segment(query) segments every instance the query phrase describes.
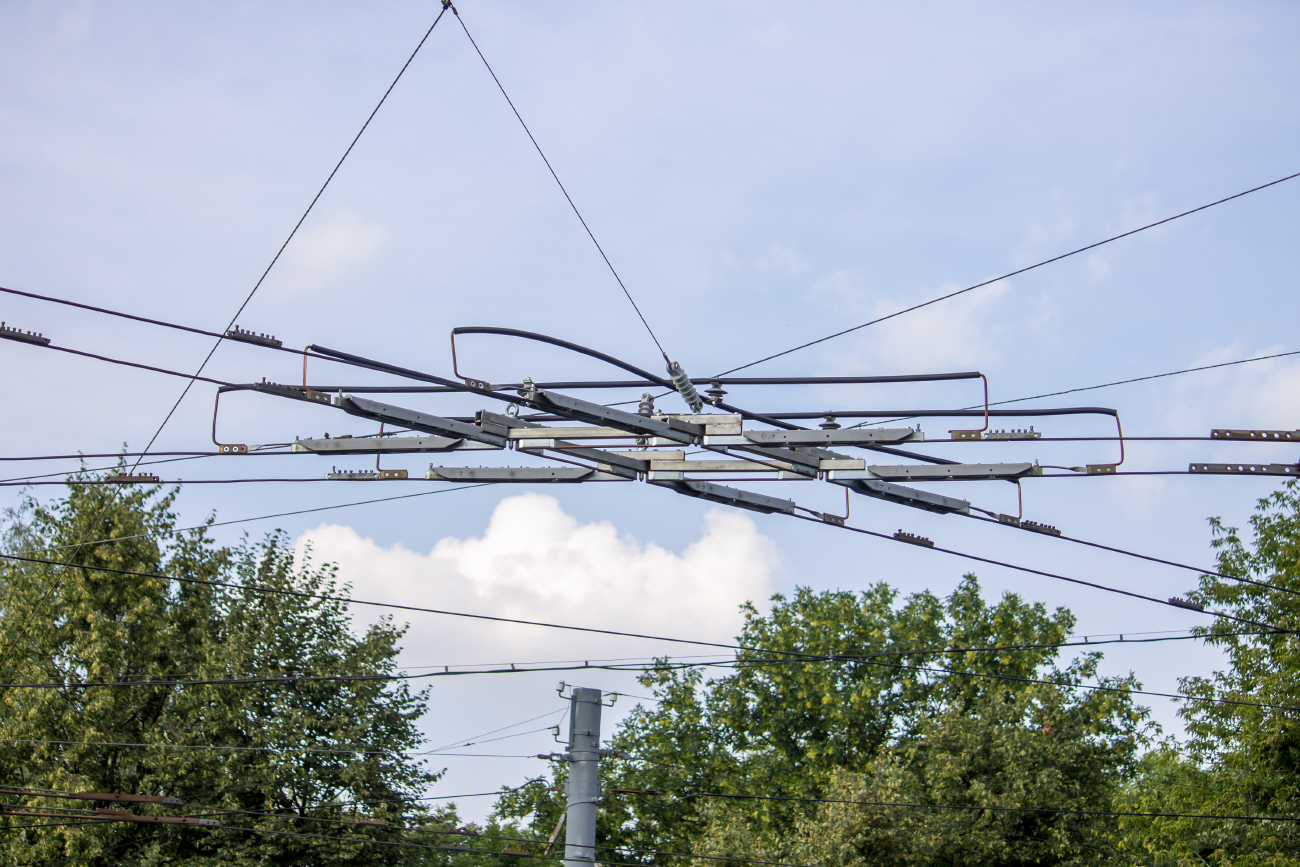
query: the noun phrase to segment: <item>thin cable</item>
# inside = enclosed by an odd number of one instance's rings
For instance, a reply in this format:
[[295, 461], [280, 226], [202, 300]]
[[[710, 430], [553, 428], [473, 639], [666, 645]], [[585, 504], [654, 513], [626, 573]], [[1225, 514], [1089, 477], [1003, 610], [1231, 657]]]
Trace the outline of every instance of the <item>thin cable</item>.
[[[437, 676], [550, 672], [588, 669], [631, 672], [700, 667], [737, 668], [824, 662], [860, 662], [883, 658], [956, 654], [1037, 651], [1076, 647], [1095, 648], [1112, 644], [1139, 644], [1189, 640], [1204, 640], [1208, 636], [1192, 634], [1139, 633], [1116, 633], [1114, 639], [1083, 636], [1082, 640], [1055, 643], [907, 649], [855, 654], [806, 654], [771, 659], [698, 657], [692, 656], [627, 658], [615, 660], [575, 661], [407, 666], [406, 669], [444, 669], [432, 674], [363, 674], [359, 675], [315, 674], [308, 672], [270, 676], [248, 674], [206, 679], [184, 678], [182, 673], [132, 680], [0, 684], [0, 688], [38, 688], [61, 689], [102, 687], [107, 688], [209, 685], [239, 685], [325, 681], [333, 682], [409, 680]], [[475, 736], [479, 738], [560, 713], [562, 722], [568, 708]], [[1214, 638], [1265, 635], [1264, 631], [1215, 633]], [[658, 702], [664, 699], [617, 692], [622, 697]], [[431, 752], [473, 745], [458, 741], [435, 749]], [[1155, 634], [1162, 637], [1129, 637]]]
[[[1193, 613], [1200, 613], [1241, 623], [1277, 633], [1295, 634], [1297, 630], [1282, 628], [1219, 611], [1211, 610], [1195, 611], [1160, 598], [1062, 575], [937, 546], [913, 546], [1026, 573], [1050, 578], [1122, 595]], [[888, 534], [842, 524], [830, 526], [903, 544], [912, 544]], [[790, 515], [794, 518], [820, 524], [826, 524], [821, 520], [810, 516]]]
[[[1300, 354], [1299, 350], [1267, 355], [1208, 365], [1200, 366], [1095, 385], [989, 403], [990, 407], [1065, 395], [1167, 377], [1266, 360], [1292, 356]], [[863, 422], [850, 426], [854, 428], [905, 421], [915, 416], [902, 416], [897, 418], [871, 422]], [[1129, 441], [1164, 439], [1145, 437], [1125, 437]], [[982, 404], [963, 408], [964, 411], [981, 408]], [[1206, 438], [1167, 438], [1181, 440], [1185, 439], [1202, 440]]]
[[470, 33], [458, 11], [453, 5], [452, 10], [469, 40], [537, 151], [575, 214], [633, 308], [665, 360], [669, 360], [667, 354], [651, 327], [574, 202], [510, 97]]
[[1113, 817], [1170, 818], [1194, 818], [1224, 820], [1300, 822], [1300, 817], [1187, 813], [1092, 810], [1061, 808], [985, 806], [977, 805], [928, 804], [915, 803], [787, 796], [745, 795], [717, 793], [695, 793], [661, 806], [667, 806], [694, 798], [708, 798], [819, 803], [911, 808], [916, 809], [946, 809], [950, 810], [1106, 816]]
[[906, 308], [895, 312], [768, 356], [726, 371], [717, 376], [725, 376], [830, 340], [969, 292], [1065, 259], [1233, 200], [1282, 183], [1300, 176], [1298, 172], [1215, 201], [1108, 238], [1034, 264]]
[[[138, 538], [157, 538], [214, 527], [218, 527], [317, 512], [426, 496], [489, 486], [494, 483], [481, 483], [418, 493], [298, 510], [254, 517], [193, 526], [163, 533], [145, 533], [109, 539], [103, 539], [82, 543], [80, 547], [88, 547], [101, 544], [115, 543]], [[53, 551], [76, 546], [64, 545], [38, 549], [31, 549], [20, 553], [27, 555], [44, 551]]]
[[[142, 572], [76, 564], [65, 564], [79, 568], [110, 573], [159, 578], [198, 585], [222, 587], [274, 594], [498, 622], [712, 647], [818, 660], [826, 656], [714, 642], [658, 636], [589, 627], [585, 627], [364, 600], [330, 594], [320, 594]], [[1102, 685], [1079, 684], [977, 672], [959, 671], [867, 661], [866, 664], [892, 668], [1051, 685], [1074, 689], [1141, 694], [1185, 700], [1300, 711], [1300, 707], [1295, 707], [1110, 687]], [[298, 676], [286, 679], [307, 681], [394, 680], [410, 680], [473, 674], [520, 674], [529, 672], [586, 669], [627, 670], [631, 667], [577, 665], [539, 669], [502, 668], [488, 671], [428, 673], [397, 675]], [[1028, 568], [936, 547], [938, 551], [1048, 577], [1064, 580], [1164, 604], [1171, 604], [1159, 599]], [[1239, 621], [1276, 632], [1294, 633], [1294, 630], [1281, 630], [1221, 612], [1206, 611], [1201, 613]], [[3, 684], [9, 688], [53, 688], [71, 686], [67, 684], [46, 683], [42, 684]], [[118, 687], [143, 683], [136, 681], [123, 683], [87, 682], [75, 685], [83, 687]], [[13, 555], [0, 554], [0, 558], [52, 565], [58, 563]], [[891, 536], [845, 526], [844, 529], [895, 541]], [[185, 685], [174, 681], [162, 681], [145, 685]], [[212, 682], [230, 682], [237, 679], [219, 679]]]
[[[1160, 564], [1236, 582], [1248, 584], [1293, 595], [1300, 595], [1299, 591], [1255, 579], [1230, 575], [1124, 549], [1061, 534], [1046, 537], [1068, 542]], [[995, 525], [1010, 526], [995, 518], [976, 515], [964, 515], [968, 518]]]
[[431, 752], [437, 752], [441, 750], [457, 748], [472, 745], [477, 739], [496, 734], [523, 725], [558, 714], [568, 714], [566, 709], [555, 710], [509, 725], [460, 740], [435, 749]]

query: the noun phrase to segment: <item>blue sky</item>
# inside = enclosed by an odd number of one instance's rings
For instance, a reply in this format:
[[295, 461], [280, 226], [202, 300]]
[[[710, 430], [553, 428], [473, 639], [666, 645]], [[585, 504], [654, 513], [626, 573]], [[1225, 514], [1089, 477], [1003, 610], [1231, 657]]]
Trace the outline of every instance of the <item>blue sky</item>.
[[[465, 3], [462, 15], [665, 347], [695, 376], [708, 375], [1300, 170], [1295, 5], [1280, 3], [1031, 4]], [[436, 13], [436, 4], [40, 3], [0, 7], [0, 284], [213, 329], [226, 324]], [[503, 325], [556, 334], [656, 369], [658, 353], [464, 36], [447, 17], [425, 46], [240, 319], [241, 326], [449, 374], [448, 331], [456, 325]], [[946, 593], [970, 563], [775, 517], [709, 518], [711, 506], [637, 485], [535, 491], [486, 489], [252, 524], [252, 533], [280, 526], [338, 556], [359, 594], [418, 599], [457, 579], [465, 606], [506, 606], [492, 542], [519, 527], [551, 526], [551, 558], [532, 565], [559, 583], [538, 605], [570, 622], [671, 623], [694, 603], [708, 639], [727, 636], [735, 603], [798, 584], [854, 589], [876, 580]], [[771, 375], [984, 371], [996, 401], [1293, 349], [1300, 304], [1295, 243], [1300, 179], [753, 369]], [[104, 452], [144, 445], [181, 390], [181, 381], [7, 343], [1, 345], [4, 455]], [[1260, 478], [1140, 477], [1044, 480], [1025, 486], [1026, 514], [1082, 537], [1187, 562], [1209, 564], [1207, 517], [1241, 523], [1273, 483]], [[1115, 407], [1130, 435], [1206, 435], [1211, 427], [1300, 428], [1300, 362], [1281, 359], [1039, 402]], [[1194, 575], [999, 528], [856, 500], [853, 516], [863, 527], [920, 532], [954, 548], [1170, 597], [1191, 588]], [[6, 296], [2, 318], [68, 346], [186, 371], [197, 367], [208, 341]], [[552, 676], [438, 686], [428, 727], [438, 744], [539, 714], [553, 704]], [[408, 492], [410, 485], [194, 485], [178, 501], [187, 521], [226, 520]], [[1188, 628], [1200, 617], [981, 566], [988, 593], [1010, 591], [1075, 611], [1083, 634]], [[501, 661], [474, 655], [507, 645], [519, 660], [663, 652], [653, 646], [586, 645], [544, 634], [485, 637], [418, 623], [408, 663]], [[736, 402], [768, 411], [964, 406], [976, 401], [970, 385], [734, 391]], [[462, 348], [463, 370], [492, 381], [607, 375], [600, 365], [530, 345], [482, 337]], [[265, 442], [353, 430], [334, 414], [247, 395], [223, 403], [221, 425], [236, 441]], [[1216, 664], [1214, 655], [1179, 644], [1112, 649], [1104, 667], [1163, 690]], [[1296, 461], [1295, 445], [1130, 443], [1127, 469], [1185, 469], [1190, 460]], [[318, 477], [328, 459], [247, 457], [164, 465], [166, 478]], [[934, 446], [962, 460], [1106, 461], [1113, 444]], [[293, 358], [223, 345], [209, 370], [218, 379], [294, 381]], [[158, 439], [158, 450], [206, 448], [211, 388], [195, 388]], [[463, 760], [447, 778], [466, 792], [522, 778], [533, 764]], [[973, 482], [954, 492], [998, 512], [1015, 509], [1011, 485]], [[690, 579], [677, 598], [663, 600], [644, 570], [667, 561]], [[1110, 434], [1098, 420], [1034, 421], [1047, 436]], [[833, 492], [791, 484], [775, 490], [813, 508], [836, 508]], [[566, 597], [564, 558], [581, 558], [584, 589]], [[613, 563], [637, 579], [626, 592], [597, 580]], [[1152, 702], [1156, 719], [1177, 730], [1169, 704]], [[26, 463], [6, 478], [67, 467]], [[589, 685], [618, 688], [628, 680], [601, 676]], [[479, 408], [455, 401], [435, 405], [449, 413]]]

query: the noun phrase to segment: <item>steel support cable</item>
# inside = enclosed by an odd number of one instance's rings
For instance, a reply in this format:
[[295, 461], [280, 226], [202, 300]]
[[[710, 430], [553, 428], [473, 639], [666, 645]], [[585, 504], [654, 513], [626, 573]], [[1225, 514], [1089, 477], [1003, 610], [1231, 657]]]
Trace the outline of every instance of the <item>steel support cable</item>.
[[[1255, 579], [1230, 575], [1120, 548], [1065, 535], [1039, 534], [1049, 537], [1072, 543], [1194, 572], [1200, 574], [1256, 586], [1295, 595], [1300, 595], [1299, 591]], [[983, 522], [1003, 526], [1010, 526], [997, 519], [978, 515], [965, 515], [964, 517]]]
[[[286, 483], [365, 483], [382, 481], [377, 479], [329, 479], [317, 477], [251, 477], [228, 479], [160, 479], [148, 484], [163, 485], [208, 485]], [[78, 486], [85, 487], [133, 484], [129, 482], [102, 480], [64, 480], [0, 482], [0, 487]], [[724, 451], [722, 447], [705, 447], [705, 450], [755, 464], [755, 471], [762, 469], [785, 471], [785, 467], [772, 463], [762, 457]], [[1163, 470], [1129, 471], [1122, 470], [1105, 474], [1106, 479], [1121, 476], [1176, 476], [1191, 475], [1203, 476], [1207, 474], [1185, 470]], [[775, 482], [779, 480], [768, 477], [749, 477], [711, 476], [710, 480], [718, 482], [742, 481], [761, 482]], [[1032, 477], [1038, 479], [1086, 479], [1099, 477], [1075, 473], [1045, 473]], [[591, 470], [596, 467], [574, 460], [568, 460], [558, 455], [548, 455], [547, 459], [558, 461]], [[381, 480], [386, 483], [424, 483], [435, 480], [410, 478]], [[951, 465], [959, 462], [930, 458], [930, 462], [941, 465]], [[1239, 474], [1241, 478], [1260, 478], [1260, 475]], [[1015, 481], [1004, 479], [985, 479], [982, 481]], [[509, 482], [489, 482], [488, 484], [514, 484]]]
[[[93, 571], [136, 576], [160, 578], [184, 583], [218, 587], [384, 608], [580, 632], [746, 651], [818, 661], [828, 657], [797, 652], [748, 647], [735, 644], [658, 636], [646, 634], [454, 611], [393, 603], [384, 603], [341, 596], [183, 577], [154, 573], [75, 564], [63, 564]], [[934, 550], [1034, 574], [1055, 578], [1168, 605], [1162, 600], [1062, 576], [940, 548]], [[915, 670], [931, 670], [944, 674], [1012, 680], [1038, 681], [1004, 675], [904, 666], [867, 661], [866, 664]], [[1176, 694], [1148, 693], [1155, 696], [1214, 703], [1238, 704], [1300, 711], [1300, 707], [1261, 705], [1233, 700], [1209, 698]], [[1143, 691], [1095, 685], [1048, 681], [1040, 681], [1045, 685], [1053, 685], [1074, 689], [1147, 694]], [[1202, 613], [1250, 624], [1275, 633], [1293, 634], [1296, 630], [1284, 630], [1240, 618], [1222, 612], [1206, 611]], [[0, 553], [0, 559], [57, 566], [57, 562]], [[844, 527], [853, 531], [897, 541], [890, 536], [856, 528]], [[527, 673], [517, 669], [502, 669], [491, 673]], [[355, 678], [376, 680], [381, 678], [367, 675]], [[416, 676], [404, 675], [393, 679], [415, 679]], [[581, 668], [598, 668], [594, 666], [574, 666], [573, 670]], [[803, 519], [823, 523], [813, 518]], [[340, 679], [325, 676], [325, 680]]]
[[[725, 661], [563, 665], [524, 668], [514, 666], [483, 669], [405, 674], [363, 675], [292, 675], [276, 677], [227, 678], [27, 683], [2, 683], [0, 689], [44, 689], [77, 690], [97, 688], [172, 687], [314, 683], [392, 682], [481, 675], [501, 675], [579, 671], [644, 672], [698, 668], [760, 668], [773, 665], [849, 662], [868, 666], [956, 677], [970, 677], [1093, 692], [1146, 696], [1181, 701], [1190, 701], [1300, 713], [1300, 706], [1294, 706], [1128, 688], [954, 669], [881, 662], [867, 655], [847, 656], [824, 655], [813, 657]], [[278, 748], [259, 748], [157, 744], [62, 741], [12, 741], [31, 743], [216, 750], [220, 749], [278, 751]], [[481, 755], [445, 753], [445, 749], [436, 751], [418, 752], [411, 755]], [[364, 748], [332, 752], [366, 752]]]
[[452, 6], [452, 10], [475, 51], [481, 60], [546, 166], [565, 198], [615, 279], [666, 362], [668, 361], [668, 355], [643, 314], [563, 184], [526, 123], [491, 66], [473, 38], [458, 11]]
[[[222, 808], [188, 803], [183, 806], [191, 810], [200, 811], [197, 817], [208, 818], [224, 816], [243, 815], [307, 821], [338, 826], [375, 827], [355, 820], [313, 816], [298, 813]], [[697, 858], [705, 860], [764, 865], [775, 867], [805, 867], [786, 862], [725, 856], [689, 855], [682, 853], [655, 851], [631, 851], [631, 847], [622, 846], [596, 845], [596, 849], [634, 856], [648, 855]], [[535, 838], [487, 834], [460, 828], [441, 828], [388, 826], [392, 831], [419, 831], [427, 834], [475, 838], [500, 842], [510, 842], [540, 845], [548, 841]], [[16, 791], [11, 794], [38, 797], [59, 798], [59, 792], [24, 792]], [[44, 808], [63, 810], [68, 817], [81, 816], [94, 817], [90, 812], [73, 808]], [[546, 857], [524, 854], [519, 857]], [[0, 805], [0, 807], [11, 807], [16, 805]], [[609, 863], [602, 858], [602, 863]]]
[[1159, 818], [1195, 818], [1221, 820], [1300, 822], [1300, 817], [1191, 813], [1178, 813], [1131, 811], [1093, 810], [1069, 808], [1019, 807], [980, 805], [926, 804], [917, 803], [767, 795], [748, 795], [717, 793], [693, 793], [663, 805], [649, 805], [662, 808], [696, 798], [706, 798], [838, 804], [919, 809], [944, 809], [951, 810], [1105, 816], [1114, 817]]
[[1196, 611], [1160, 598], [1046, 571], [942, 547], [926, 545], [915, 545], [888, 534], [844, 524], [829, 524], [818, 518], [801, 515], [791, 515], [790, 517], [874, 537], [950, 555], [960, 558], [1002, 567], [1025, 573], [1067, 582], [1150, 602], [1184, 611], [1204, 614], [1256, 627], [1273, 633], [1296, 634], [1299, 630], [1283, 628], [1212, 609]]
[[1300, 176], [1297, 172], [1238, 193], [1110, 237], [1002, 275], [900, 310], [768, 356], [726, 371], [718, 376], [724, 376], [801, 350], [972, 291], [1074, 256], [1228, 202], [1291, 180]]
[[[235, 324], [287, 247], [369, 125], [440, 20], [449, 4], [445, 4], [366, 120], [266, 268], [224, 328], [203, 360], [147, 443], [142, 454], [147, 453], [156, 441], [182, 402], [225, 338], [224, 334]], [[8, 642], [0, 658], [0, 669], [6, 664], [18, 642], [23, 640], [31, 620], [30, 615], [28, 620], [21, 626], [16, 636]], [[59, 582], [53, 582], [34, 608], [31, 616], [41, 609], [51, 593], [57, 588]], [[100, 517], [114, 504], [117, 495], [116, 491], [100, 512]], [[137, 458], [132, 471], [139, 465], [141, 458]]]
[[[492, 666], [458, 665], [458, 671], [451, 671], [451, 666], [419, 666], [423, 668], [445, 669], [440, 672], [413, 674], [368, 674], [351, 675], [298, 673], [275, 676], [237, 676], [181, 679], [178, 675], [132, 680], [0, 684], [0, 688], [29, 689], [69, 689], [194, 686], [199, 685], [248, 685], [307, 682], [392, 682], [437, 677], [589, 670], [620, 671], [628, 672], [704, 668], [758, 668], [786, 664], [805, 665], [826, 662], [843, 662], [873, 665], [878, 658], [977, 653], [1039, 651], [1068, 647], [1097, 647], [1112, 644], [1134, 644], [1181, 640], [1205, 640], [1202, 635], [1182, 635], [1157, 638], [1131, 638], [1035, 645], [1020, 645], [887, 651], [859, 654], [799, 654], [774, 658], [730, 658], [683, 662], [677, 657], [617, 661], [601, 660], [567, 664], [529, 662], [503, 663]], [[1293, 709], [1288, 706], [1266, 705], [1225, 699], [1203, 698], [1133, 689], [1121, 689], [1036, 679], [1039, 684], [1161, 697], [1274, 708]], [[973, 676], [1000, 677], [950, 669], [933, 669], [910, 666], [891, 666], [896, 668]], [[1252, 632], [1232, 632], [1229, 636], [1254, 636], [1270, 633]], [[661, 699], [618, 693], [633, 698], [656, 701]], [[440, 752], [454, 745], [430, 751]]]

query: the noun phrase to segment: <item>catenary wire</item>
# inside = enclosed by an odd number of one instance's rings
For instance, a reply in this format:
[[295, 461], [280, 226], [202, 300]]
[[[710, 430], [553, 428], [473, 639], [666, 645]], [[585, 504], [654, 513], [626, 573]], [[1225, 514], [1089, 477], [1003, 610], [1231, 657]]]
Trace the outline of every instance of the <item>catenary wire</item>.
[[[1292, 356], [1300, 354], [1300, 350], [1297, 350], [1208, 365], [1194, 367], [1089, 386], [1018, 398], [992, 402], [987, 405], [992, 407], [1083, 392], [1202, 371]], [[859, 423], [850, 427], [861, 427], [905, 421], [915, 416], [905, 416], [878, 421]], [[966, 407], [962, 410], [972, 410], [981, 408], [983, 404]], [[1156, 438], [1126, 437], [1125, 440], [1139, 440]]]
[[[1293, 595], [1300, 595], [1300, 591], [1256, 579], [1231, 575], [1190, 565], [1095, 542], [1061, 534], [1062, 535], [1047, 535], [1048, 538], [1081, 545], [1122, 555], [1232, 581], [1256, 586]], [[963, 515], [968, 518], [986, 523], [1004, 526], [1010, 526], [995, 518], [976, 515]]]
[[567, 715], [568, 708], [545, 712], [546, 713], [509, 725], [468, 737], [435, 749], [434, 752], [471, 745], [464, 741], [475, 741], [479, 738], [497, 734], [532, 722], [559, 714]]
[[[144, 454], [148, 453], [196, 381], [202, 380], [201, 374], [225, 338], [224, 334], [235, 324], [287, 247], [371, 122], [442, 17], [448, 7], [444, 6], [368, 117], [266, 268], [228, 322], [199, 366], [146, 444], [140, 458], [136, 459], [132, 472], [138, 466]], [[58, 585], [56, 580], [49, 587], [28, 618], [20, 627], [17, 634], [8, 642], [0, 658], [0, 669], [6, 664], [17, 644], [24, 639], [31, 620], [42, 607], [45, 601]], [[117, 491], [100, 511], [101, 517], [117, 498]], [[99, 522], [97, 518], [90, 526]]]
[[[1019, 565], [945, 548], [931, 548], [937, 551], [959, 557], [1093, 588], [1184, 610], [1189, 609], [1165, 600], [1126, 590]], [[177, 480], [157, 483], [170, 485], [199, 484], [293, 483], [345, 482], [349, 481], [318, 478], [283, 478], [272, 479]], [[122, 484], [117, 482], [94, 481], [0, 483], [0, 487], [17, 485], [28, 486], [51, 485], [85, 486]], [[1279, 632], [1292, 631], [1218, 611], [1199, 612]], [[843, 525], [832, 525], [856, 532], [909, 545], [889, 534]], [[1107, 475], [1189, 475], [1189, 471], [1129, 471]], [[1046, 478], [1087, 478], [1073, 473], [1042, 476]], [[791, 515], [799, 519], [821, 524], [826, 523], [819, 517]], [[77, 565], [53, 561], [35, 560], [53, 565]], [[1259, 583], [1249, 579], [1248, 583]]]
[[[1114, 593], [1185, 611], [1190, 610], [1166, 600], [1127, 590], [1006, 562], [937, 546], [914, 546], [937, 552], [988, 564]], [[801, 515], [791, 515], [790, 517], [895, 542], [901, 544], [911, 544], [888, 534], [844, 524], [827, 524], [822, 519]], [[1219, 611], [1205, 610], [1196, 612], [1245, 624], [1278, 633], [1294, 634], [1296, 630], [1282, 628]]]
[[[1229, 576], [1113, 547], [1077, 539], [1062, 537], [1069, 541], [1129, 556], [1226, 578], [1231, 580], [1273, 587], [1263, 582]], [[303, 482], [338, 481], [326, 479], [263, 478], [259, 479], [184, 480], [169, 481], [164, 484], [230, 484], [279, 482], [284, 483]], [[55, 485], [87, 485], [120, 484], [101, 480], [49, 481], [39, 481], [43, 476], [29, 476], [11, 480], [0, 481], [0, 486]], [[1195, 474], [1185, 470], [1170, 471], [1120, 471], [1109, 475], [1186, 475]], [[128, 364], [178, 376], [188, 376], [181, 373], [99, 356], [91, 356], [116, 363]], [[1076, 477], [1072, 474], [1046, 474], [1044, 478]], [[46, 476], [61, 475], [65, 473], [51, 473]], [[137, 460], [134, 469], [142, 463]], [[992, 520], [972, 516], [979, 520]], [[87, 355], [73, 350], [65, 350]], [[1284, 588], [1274, 588], [1290, 592]]]
[[[77, 564], [64, 564], [94, 571], [159, 578], [200, 585], [225, 587], [279, 595], [318, 599], [394, 609], [583, 632], [749, 651], [816, 660], [825, 656], [715, 642], [650, 635], [597, 628], [558, 624], [390, 603], [382, 603], [328, 594], [320, 594], [174, 576]], [[979, 672], [959, 671], [867, 661], [870, 665], [945, 674], [1027, 682], [1085, 690], [1142, 694], [1174, 699], [1293, 710], [1300, 710], [1286, 706], [1138, 690], [1101, 685], [1077, 684]], [[484, 673], [501, 674], [515, 674], [545, 671], [600, 669], [613, 670], [630, 670], [626, 667], [576, 666], [524, 670], [512, 667], [478, 672], [451, 672], [392, 675], [299, 676], [281, 679], [304, 681], [410, 680]], [[141, 685], [184, 685], [173, 681], [154, 683], [133, 681], [123, 683], [101, 682], [86, 682], [77, 686], [102, 688]], [[1280, 630], [1220, 612], [1207, 611], [1203, 613], [1240, 621], [1276, 632], [1295, 632], [1291, 630]], [[3, 684], [7, 688], [68, 688], [68, 683], [45, 683], [41, 684]], [[1, 554], [0, 558], [51, 565], [52, 561]], [[893, 537], [854, 528], [846, 528], [888, 539]], [[1021, 567], [1012, 567], [1051, 577], [1063, 577]], [[972, 558], [997, 565], [1007, 565], [985, 558]], [[215, 682], [229, 682], [236, 679], [211, 679]], [[1150, 597], [1138, 596], [1153, 601], [1163, 601]], [[934, 549], [946, 553], [957, 553], [942, 549]], [[1088, 584], [1077, 579], [1063, 579]]]
[[[794, 652], [799, 655], [765, 659], [709, 656], [641, 657], [612, 660], [584, 660], [581, 666], [575, 661], [405, 666], [408, 672], [413, 669], [444, 669], [439, 675], [529, 673], [572, 670], [645, 671], [699, 667], [730, 668], [758, 668], [788, 664], [801, 665], [822, 662], [860, 662], [883, 658], [956, 654], [1041, 651], [1065, 648], [1095, 648], [1112, 644], [1142, 644], [1271, 634], [1256, 631], [1220, 633], [1209, 636], [1194, 633], [1170, 635], [1163, 633], [1111, 633], [1116, 637], [1085, 636], [1080, 640], [1051, 643], [907, 649], [859, 653], [817, 654]], [[249, 673], [202, 679], [176, 672], [133, 680], [95, 681], [63, 681], [38, 684], [0, 684], [0, 688], [113, 688], [231, 684], [236, 685], [325, 681], [332, 682], [409, 680], [425, 676], [418, 674], [364, 674], [356, 675], [322, 674], [301, 671], [291, 674], [261, 676]], [[552, 712], [483, 734], [491, 734], [559, 713], [562, 719], [569, 712], [565, 710]], [[616, 691], [615, 694], [639, 700], [663, 701], [657, 698]], [[436, 749], [448, 749], [467, 745], [457, 742]]]
[[977, 805], [927, 804], [917, 803], [770, 795], [749, 795], [718, 793], [693, 793], [661, 806], [666, 807], [689, 799], [706, 798], [839, 804], [927, 809], [945, 809], [949, 810], [1108, 816], [1113, 817], [1163, 818], [1195, 818], [1225, 820], [1300, 822], [1300, 817], [1246, 815], [1100, 810], [1088, 810], [1071, 808], [1020, 807]]
[[[144, 533], [108, 539], [95, 540], [82, 543], [81, 547], [88, 547], [96, 545], [114, 543], [141, 538], [157, 538], [205, 529], [284, 517], [358, 506], [427, 496], [489, 486], [494, 483], [480, 483], [417, 493], [297, 510], [274, 514], [199, 525], [161, 533]], [[72, 545], [62, 545], [28, 550], [21, 553], [25, 555], [47, 551], [53, 551], [78, 546]]]
[[637, 304], [561, 181], [556, 172], [499, 79], [469, 31], [458, 11], [453, 6], [452, 10], [470, 42], [537, 151], [573, 211], [596, 248], [665, 360], [668, 360], [668, 355]]
[[1300, 176], [1298, 172], [1235, 194], [1116, 235], [999, 276], [900, 310], [895, 312], [805, 343], [728, 370], [717, 375], [725, 376], [833, 339], [969, 292], [1097, 248], [1119, 240], [1288, 181]]

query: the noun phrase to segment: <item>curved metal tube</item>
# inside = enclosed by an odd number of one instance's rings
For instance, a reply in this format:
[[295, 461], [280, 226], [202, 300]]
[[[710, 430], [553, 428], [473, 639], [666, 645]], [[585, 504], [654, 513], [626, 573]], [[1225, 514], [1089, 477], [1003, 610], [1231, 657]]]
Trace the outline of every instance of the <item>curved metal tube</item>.
[[565, 340], [534, 332], [519, 329], [485, 326], [467, 326], [453, 328], [450, 333], [453, 371], [456, 376], [463, 380], [471, 379], [458, 372], [455, 342], [456, 334], [487, 334], [522, 338], [552, 345], [594, 358], [643, 378], [648, 381], [665, 388], [676, 390], [671, 381], [601, 352]]

